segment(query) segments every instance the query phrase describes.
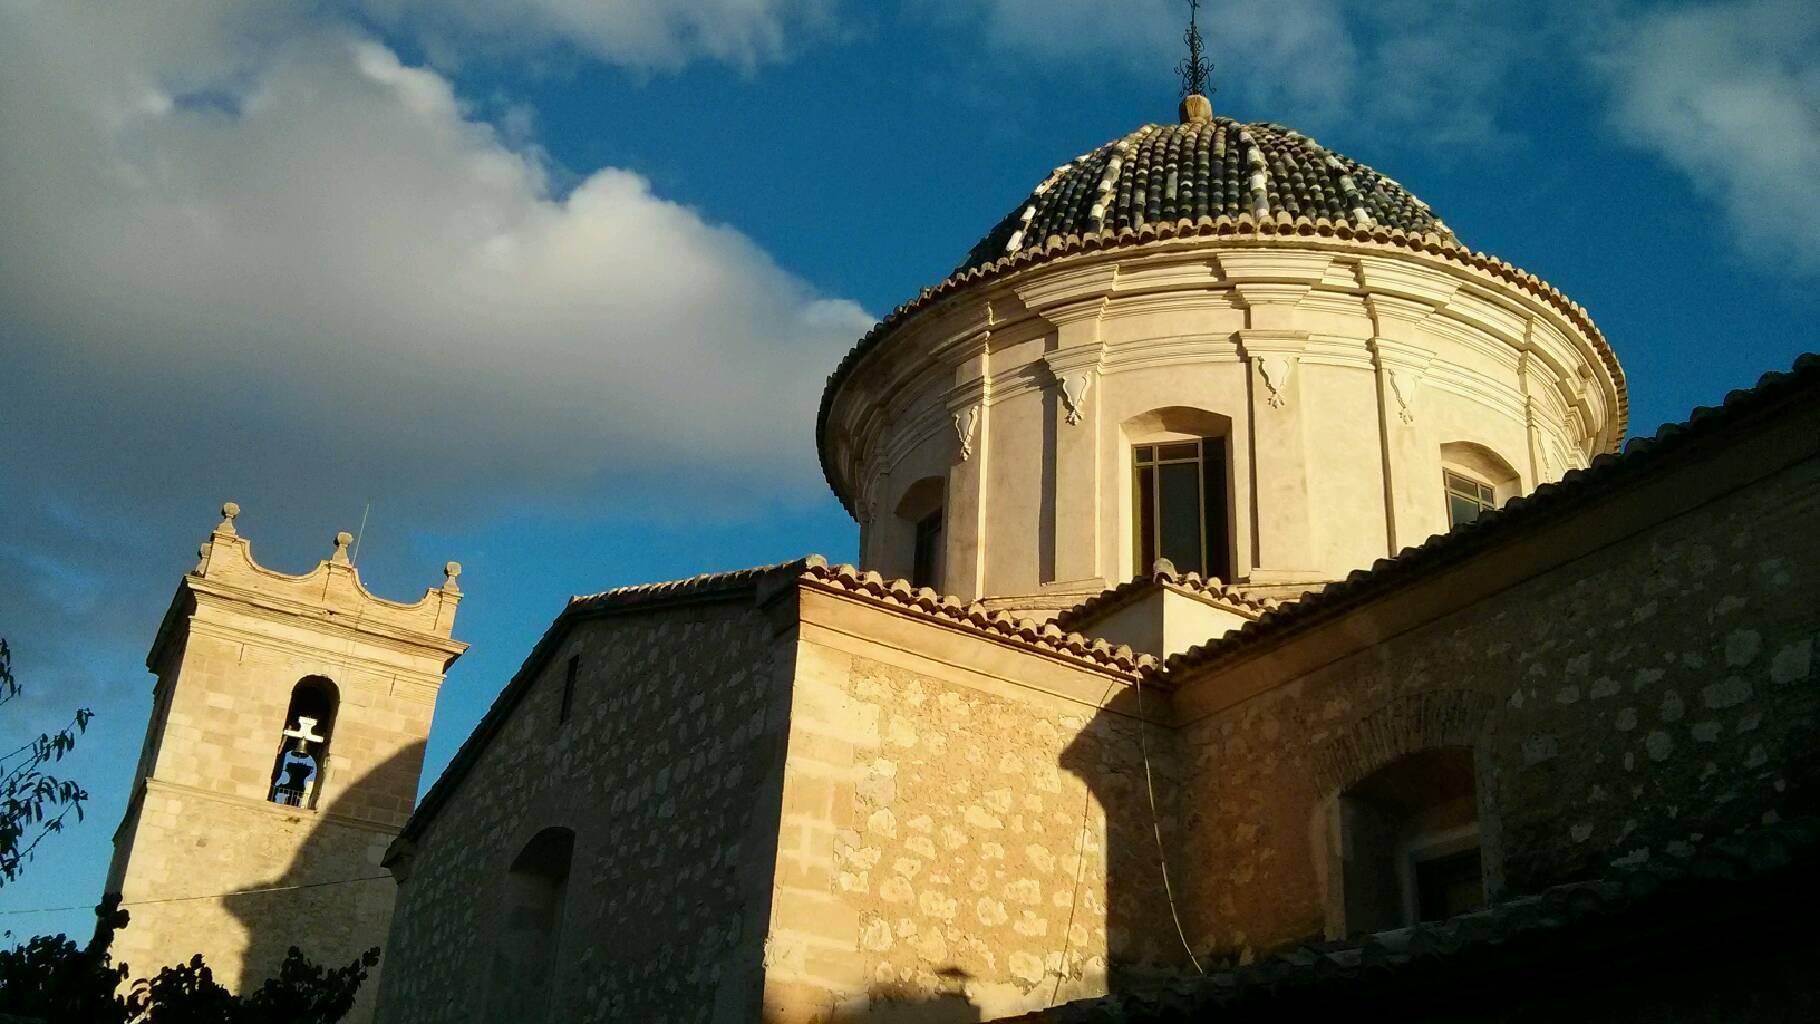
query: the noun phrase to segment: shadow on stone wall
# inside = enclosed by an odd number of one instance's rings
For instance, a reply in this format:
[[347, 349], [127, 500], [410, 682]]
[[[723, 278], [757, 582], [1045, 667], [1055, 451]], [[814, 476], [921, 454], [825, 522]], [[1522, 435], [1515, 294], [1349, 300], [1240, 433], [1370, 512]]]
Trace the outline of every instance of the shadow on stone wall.
[[[323, 967], [341, 967], [375, 945], [384, 949], [397, 883], [379, 863], [380, 856], [412, 808], [425, 745], [417, 741], [350, 783], [341, 786], [331, 777], [332, 799], [315, 810], [296, 812], [309, 831], [284, 870], [252, 888], [269, 890], [230, 897], [222, 903], [246, 930], [247, 949], [239, 979], [220, 979], [239, 993], [249, 992], [274, 975], [290, 947], [297, 946], [309, 960]], [[377, 987], [377, 969], [362, 986], [360, 1001], [349, 1021], [369, 1019]]]
[[[969, 976], [964, 972], [952, 967], [936, 971], [947, 991], [932, 993], [908, 984], [882, 984], [868, 989], [865, 1006], [836, 1011], [825, 1019], [817, 1017], [818, 1024], [978, 1024], [985, 1019], [980, 1009], [966, 996], [959, 991]], [[787, 1022], [782, 1018], [768, 1015], [764, 1024], [796, 1024], [794, 1018]]]
[[[1179, 771], [1172, 733], [1158, 725], [1139, 723], [1140, 706], [1154, 715], [1161, 713], [1167, 695], [1122, 688], [1063, 751], [1058, 765], [1081, 780], [1105, 813], [1105, 882], [1102, 894], [1105, 908], [1105, 988], [1112, 992], [1128, 991], [1147, 980], [1192, 971], [1171, 916], [1156, 831], [1159, 826], [1166, 841], [1174, 834], [1175, 793]], [[1072, 998], [1067, 989], [1088, 980], [1090, 958], [1100, 952], [1090, 943], [1085, 950], [1071, 945], [1060, 994], [1062, 1002]], [[1151, 806], [1150, 785], [1155, 787], [1155, 814]], [[1179, 872], [1180, 865], [1172, 861], [1170, 867]]]

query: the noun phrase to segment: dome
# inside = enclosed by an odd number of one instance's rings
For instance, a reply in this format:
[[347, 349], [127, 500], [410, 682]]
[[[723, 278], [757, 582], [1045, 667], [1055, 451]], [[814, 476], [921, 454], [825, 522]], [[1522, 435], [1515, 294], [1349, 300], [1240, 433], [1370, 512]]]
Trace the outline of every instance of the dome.
[[1043, 249], [1049, 239], [1141, 230], [1145, 225], [1248, 215], [1254, 220], [1286, 218], [1395, 229], [1418, 236], [1432, 233], [1452, 243], [1455, 236], [1430, 207], [1387, 176], [1319, 145], [1314, 139], [1281, 125], [1213, 117], [1189, 119], [1177, 124], [1149, 124], [1058, 167], [974, 247], [955, 272], [960, 273], [1017, 253]]

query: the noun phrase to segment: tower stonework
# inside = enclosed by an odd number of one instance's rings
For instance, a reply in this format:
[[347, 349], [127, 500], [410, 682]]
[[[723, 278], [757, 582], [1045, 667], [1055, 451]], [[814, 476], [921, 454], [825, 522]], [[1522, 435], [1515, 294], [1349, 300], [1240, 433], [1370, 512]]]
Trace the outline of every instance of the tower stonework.
[[[231, 503], [201, 551], [200, 563], [180, 583], [146, 661], [155, 678], [152, 712], [126, 813], [117, 832], [107, 891], [119, 893], [132, 919], [115, 939], [113, 954], [139, 977], [202, 952], [221, 984], [247, 992], [274, 974], [289, 946], [318, 963], [336, 966], [385, 941], [395, 898], [395, 884], [380, 866], [381, 856], [412, 810], [437, 694], [448, 667], [467, 647], [450, 635], [460, 594], [457, 563], [448, 563], [445, 582], [411, 605], [377, 598], [363, 587], [348, 552], [349, 534], [339, 534], [331, 557], [299, 577], [258, 566], [234, 524], [239, 508]], [[371, 981], [353, 1018], [370, 1017]]]

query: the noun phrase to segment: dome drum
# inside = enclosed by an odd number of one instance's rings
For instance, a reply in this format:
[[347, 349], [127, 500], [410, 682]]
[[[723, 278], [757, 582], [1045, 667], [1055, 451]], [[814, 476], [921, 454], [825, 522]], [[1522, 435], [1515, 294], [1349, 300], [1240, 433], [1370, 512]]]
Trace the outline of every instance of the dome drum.
[[[1141, 131], [1059, 170], [975, 249], [967, 269], [883, 322], [836, 372], [825, 395], [818, 438], [832, 485], [862, 524], [862, 561], [888, 576], [921, 574], [937, 589], [1020, 612], [1052, 613], [1147, 570], [1153, 556], [1272, 595], [1294, 595], [1422, 541], [1452, 521], [1554, 479], [1616, 445], [1624, 426], [1623, 378], [1608, 347], [1582, 311], [1536, 278], [1459, 247], [1428, 208], [1374, 171], [1314, 149], [1310, 139], [1273, 127], [1216, 122], [1188, 132]], [[1245, 139], [1270, 139], [1259, 159], [1293, 188], [1257, 191], [1260, 209], [1335, 196], [1339, 177], [1370, 184], [1369, 229], [1327, 221], [1304, 232], [1230, 231], [1226, 206], [1214, 226], [1148, 220], [1194, 209], [1234, 190], [1182, 174], [1184, 153], [1243, 167]], [[1078, 227], [1081, 215], [1124, 222], [1064, 244], [1036, 244], [1017, 233]], [[1090, 203], [1083, 183], [1091, 178], [1103, 201]]]

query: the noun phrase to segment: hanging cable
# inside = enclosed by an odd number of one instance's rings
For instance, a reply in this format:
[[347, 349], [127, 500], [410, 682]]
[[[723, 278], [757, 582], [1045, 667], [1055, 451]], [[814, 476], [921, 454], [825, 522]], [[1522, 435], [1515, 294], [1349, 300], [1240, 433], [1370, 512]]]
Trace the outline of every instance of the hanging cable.
[[[356, 878], [247, 889], [215, 894], [124, 901], [118, 905], [123, 908], [148, 905], [201, 900], [219, 899], [258, 894], [292, 891], [363, 882], [392, 879], [390, 873]], [[93, 905], [74, 905], [61, 907], [0, 910], [0, 917], [27, 914], [94, 910]]]
[[[1072, 947], [1072, 927], [1075, 920], [1080, 886], [1086, 861], [1086, 844], [1089, 831], [1091, 800], [1091, 790], [1083, 779], [1083, 801], [1081, 813], [1081, 825], [1077, 841], [1076, 867], [1067, 920], [1063, 932], [1064, 941], [1049, 1004], [1053, 1007], [1059, 997], [1059, 990], [1068, 973], [1068, 957]], [[1108, 684], [1096, 707], [1096, 717], [1105, 710], [1107, 701], [1117, 684], [1116, 679]]]
[[1135, 684], [1138, 702], [1137, 718], [1141, 757], [1143, 762], [1146, 787], [1162, 882], [1174, 924], [1183, 947], [1197, 973], [1204, 976], [1205, 972], [1198, 960], [1187, 937], [1179, 913], [1168, 873], [1165, 845], [1162, 838], [1146, 738], [1142, 681], [1141, 673]]

